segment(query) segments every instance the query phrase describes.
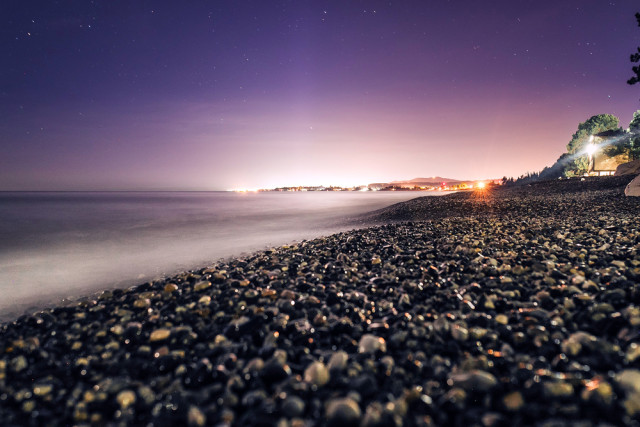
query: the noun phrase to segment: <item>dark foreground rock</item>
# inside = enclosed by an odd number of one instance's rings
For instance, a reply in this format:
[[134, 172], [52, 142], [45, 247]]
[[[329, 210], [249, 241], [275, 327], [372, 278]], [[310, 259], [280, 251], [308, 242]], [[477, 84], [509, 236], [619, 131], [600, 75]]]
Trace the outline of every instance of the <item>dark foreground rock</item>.
[[[3, 425], [321, 425], [397, 426], [402, 425], [640, 425], [640, 237], [637, 214], [640, 203], [625, 198], [617, 181], [598, 181], [594, 188], [570, 187], [572, 183], [414, 200], [375, 214], [375, 220], [426, 219], [353, 231], [267, 251], [131, 289], [110, 291], [72, 307], [60, 307], [22, 317], [0, 329], [0, 419]], [[445, 215], [441, 215], [444, 205], [458, 207]], [[568, 189], [554, 192], [554, 185], [569, 185]]]

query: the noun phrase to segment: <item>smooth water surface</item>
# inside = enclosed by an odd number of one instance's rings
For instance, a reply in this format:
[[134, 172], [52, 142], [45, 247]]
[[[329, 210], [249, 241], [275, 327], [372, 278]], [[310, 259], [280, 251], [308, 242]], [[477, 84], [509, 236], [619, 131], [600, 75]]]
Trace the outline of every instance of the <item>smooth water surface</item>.
[[78, 193], [72, 192], [28, 193], [0, 193], [0, 317], [7, 318], [36, 307], [54, 304], [63, 298], [80, 296], [105, 288], [133, 285], [180, 271], [210, 264], [219, 259], [298, 240], [311, 238], [354, 227], [345, 225], [346, 218], [426, 194], [433, 195], [442, 193], [388, 192], [231, 193], [227, 192], [132, 192]]

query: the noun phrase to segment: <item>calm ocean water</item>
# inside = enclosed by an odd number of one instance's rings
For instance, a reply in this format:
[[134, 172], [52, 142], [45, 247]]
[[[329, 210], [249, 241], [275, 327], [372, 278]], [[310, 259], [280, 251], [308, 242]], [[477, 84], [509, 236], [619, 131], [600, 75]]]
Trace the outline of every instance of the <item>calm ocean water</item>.
[[219, 259], [294, 241], [311, 238], [354, 227], [344, 225], [346, 218], [430, 193], [396, 192], [319, 192], [297, 193], [162, 192], [104, 193], [0, 193], [0, 318], [7, 318], [36, 307], [54, 304], [63, 298], [72, 298], [89, 294], [104, 288], [132, 285], [188, 269], [210, 264]]

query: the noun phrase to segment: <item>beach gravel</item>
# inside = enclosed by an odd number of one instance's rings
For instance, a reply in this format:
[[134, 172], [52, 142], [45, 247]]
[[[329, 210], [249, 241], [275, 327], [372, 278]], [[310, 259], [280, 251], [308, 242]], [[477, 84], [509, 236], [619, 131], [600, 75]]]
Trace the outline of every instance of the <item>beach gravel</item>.
[[554, 426], [640, 425], [640, 231], [637, 218], [640, 201], [622, 195], [629, 177], [547, 182], [535, 185], [415, 199], [356, 219], [377, 225], [272, 249], [128, 289], [105, 291], [101, 296], [19, 317], [0, 328], [0, 419], [4, 425], [230, 425], [328, 426], [531, 425]]

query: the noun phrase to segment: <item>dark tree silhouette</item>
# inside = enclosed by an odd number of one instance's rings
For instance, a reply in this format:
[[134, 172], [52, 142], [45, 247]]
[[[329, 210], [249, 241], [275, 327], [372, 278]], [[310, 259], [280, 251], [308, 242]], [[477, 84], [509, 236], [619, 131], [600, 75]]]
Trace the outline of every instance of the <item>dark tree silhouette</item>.
[[[635, 75], [626, 82], [631, 85], [635, 84], [640, 82], [640, 65], [632, 66], [632, 70]], [[640, 47], [637, 48], [637, 53], [631, 54], [630, 59], [632, 63], [640, 63]], [[636, 13], [636, 18], [640, 27], [640, 13]]]

